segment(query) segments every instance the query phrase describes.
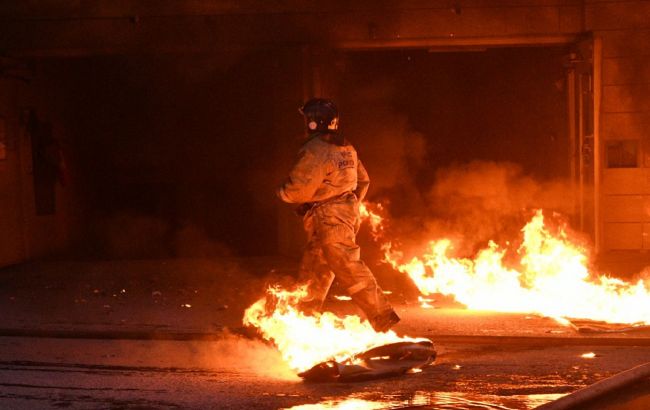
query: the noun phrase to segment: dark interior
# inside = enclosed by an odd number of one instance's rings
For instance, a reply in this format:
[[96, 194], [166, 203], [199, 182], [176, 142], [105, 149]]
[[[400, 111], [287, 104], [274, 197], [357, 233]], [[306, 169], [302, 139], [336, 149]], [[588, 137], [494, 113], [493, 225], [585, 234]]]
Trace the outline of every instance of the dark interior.
[[[36, 85], [45, 98], [55, 99], [64, 126], [54, 127], [53, 135], [61, 141], [77, 197], [75, 253], [101, 257], [206, 256], [216, 254], [265, 255], [278, 251], [277, 211], [279, 205], [273, 190], [287, 172], [300, 142], [302, 122], [296, 111], [304, 95], [300, 50], [282, 49], [198, 54], [104, 56], [36, 61]], [[435, 52], [415, 50], [342, 52], [331, 64], [332, 91], [340, 107], [343, 132], [356, 144], [374, 180], [371, 195], [406, 197], [401, 187], [407, 178], [411, 190], [425, 191], [434, 183], [435, 169], [476, 160], [507, 161], [520, 164], [526, 172], [542, 180], [568, 176], [565, 93], [563, 85], [562, 47], [529, 47], [460, 52]]]
[[404, 214], [420, 212], [415, 205], [432, 188], [438, 169], [474, 161], [509, 162], [521, 167], [524, 173], [540, 181], [564, 179], [569, 177], [569, 143], [567, 133], [565, 75], [562, 60], [567, 52], [565, 46], [491, 49], [462, 52], [432, 52], [424, 50], [372, 51], [347, 53], [342, 70], [341, 97], [342, 123], [348, 136], [358, 144], [370, 172], [375, 175], [374, 195], [387, 196], [393, 205], [393, 211]]

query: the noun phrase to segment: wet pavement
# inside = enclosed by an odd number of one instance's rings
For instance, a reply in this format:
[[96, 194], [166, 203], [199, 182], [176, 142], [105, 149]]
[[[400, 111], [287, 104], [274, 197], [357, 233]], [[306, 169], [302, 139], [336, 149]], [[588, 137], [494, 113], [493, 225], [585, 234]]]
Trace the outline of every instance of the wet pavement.
[[[437, 345], [440, 354], [436, 364], [419, 373], [396, 378], [358, 383], [304, 383], [289, 370], [274, 349], [259, 341], [230, 336], [222, 340], [201, 342], [173, 341], [74, 340], [31, 338], [0, 338], [0, 403], [4, 409], [58, 408], [88, 409], [113, 408], [221, 408], [244, 409], [315, 408], [399, 408], [420, 406], [454, 409], [529, 409], [613, 374], [644, 362], [650, 357], [650, 347], [625, 348], [596, 346], [550, 347], [546, 348], [478, 345]], [[595, 352], [594, 358], [584, 358], [583, 353]]]
[[[0, 270], [0, 336], [51, 336], [134, 339], [151, 338], [191, 339], [210, 338], [227, 328], [236, 332], [241, 326], [243, 311], [262, 295], [267, 284], [285, 280], [295, 268], [295, 261], [281, 258], [231, 259], [216, 260], [194, 259], [128, 261], [62, 262], [37, 263]], [[572, 339], [572, 344], [594, 339], [596, 344], [603, 339], [619, 340], [624, 345], [630, 344], [625, 340], [637, 339], [636, 344], [650, 338], [650, 331], [604, 334], [585, 334], [551, 319], [534, 315], [490, 312], [473, 312], [458, 308], [443, 299], [431, 302], [437, 309], [425, 309], [395, 288], [389, 297], [403, 320], [394, 329], [400, 333], [414, 336], [431, 337], [457, 342], [469, 336], [476, 340], [497, 338], [503, 343], [531, 343], [537, 338]], [[341, 314], [360, 314], [352, 303], [331, 298], [325, 308]]]
[[[266, 343], [241, 336], [242, 310], [259, 297], [268, 281], [283, 280], [294, 261], [279, 259], [233, 260], [201, 260], [46, 263], [0, 270], [0, 409], [63, 408], [84, 409], [107, 408], [231, 408], [235, 409], [318, 408], [367, 408], [530, 409], [616, 373], [650, 361], [650, 335], [646, 331], [605, 334], [584, 334], [551, 319], [533, 315], [467, 311], [440, 303], [436, 309], [421, 309], [397, 290], [390, 296], [403, 320], [394, 330], [403, 335], [430, 337], [436, 345], [438, 360], [420, 373], [372, 382], [311, 384], [302, 382], [282, 361], [277, 351]], [[650, 390], [641, 386], [625, 395], [611, 400], [612, 406], [629, 400], [644, 410]], [[350, 302], [329, 300], [328, 308], [342, 314], [357, 312]]]

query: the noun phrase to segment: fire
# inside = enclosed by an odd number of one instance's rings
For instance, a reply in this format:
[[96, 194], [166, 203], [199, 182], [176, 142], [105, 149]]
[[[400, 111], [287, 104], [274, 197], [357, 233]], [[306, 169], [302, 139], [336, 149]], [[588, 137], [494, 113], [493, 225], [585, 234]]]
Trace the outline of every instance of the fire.
[[419, 296], [418, 299], [419, 303], [420, 301], [420, 306], [425, 309], [430, 309], [435, 307], [429, 303], [431, 303], [435, 300], [421, 296]]
[[267, 289], [267, 294], [245, 310], [244, 325], [256, 327], [264, 338], [273, 342], [291, 368], [299, 372], [307, 370], [319, 363], [329, 360], [344, 362], [355, 354], [365, 351], [375, 346], [402, 341], [415, 341], [416, 339], [399, 337], [392, 331], [381, 333], [375, 332], [369, 323], [357, 316], [348, 316], [341, 318], [330, 312], [318, 313], [311, 315], [304, 314], [295, 307], [307, 294], [306, 285], [292, 290], [287, 290], [275, 285]]
[[[562, 323], [562, 318], [585, 319], [634, 324], [650, 324], [650, 291], [642, 281], [631, 283], [605, 276], [594, 277], [589, 270], [586, 250], [570, 240], [566, 226], [561, 226], [553, 232], [545, 224], [543, 212], [539, 209], [522, 230], [522, 242], [518, 249], [504, 248], [491, 241], [472, 258], [455, 257], [454, 244], [450, 239], [431, 240], [424, 255], [405, 261], [402, 252], [394, 249], [392, 242], [382, 244], [386, 261], [399, 271], [407, 273], [424, 296], [435, 294], [450, 295], [470, 309], [509, 312], [533, 313], [555, 318]], [[504, 263], [505, 255], [515, 253], [518, 257], [518, 264]], [[380, 217], [378, 222], [373, 222], [384, 228]]]
[[363, 202], [359, 204], [359, 212], [362, 219], [368, 221], [374, 239], [377, 240], [381, 235], [384, 229], [383, 221], [384, 219], [380, 214], [383, 210], [382, 204], [372, 204], [367, 202]]
[[[390, 242], [382, 243], [385, 261], [399, 271], [407, 273], [420, 290], [422, 304], [431, 308], [433, 294], [450, 295], [470, 309], [538, 314], [554, 318], [561, 324], [569, 324], [566, 318], [585, 319], [632, 324], [650, 324], [650, 291], [642, 281], [631, 283], [609, 277], [592, 275], [589, 270], [586, 250], [572, 241], [564, 224], [553, 230], [546, 225], [543, 213], [539, 209], [521, 231], [521, 245], [515, 249], [509, 243], [504, 247], [492, 241], [472, 258], [455, 256], [453, 241], [445, 238], [429, 241], [424, 254], [405, 261], [403, 253]], [[245, 313], [243, 324], [256, 327], [264, 338], [273, 342], [291, 368], [298, 372], [307, 370], [319, 363], [332, 360], [342, 363], [375, 346], [403, 341], [417, 341], [408, 337], [400, 338], [392, 331], [377, 334], [368, 322], [356, 316], [339, 317], [330, 312], [306, 315], [297, 308], [300, 301], [307, 296], [306, 285], [290, 290], [273, 285], [267, 289], [266, 295], [248, 308]], [[386, 230], [385, 218], [380, 214], [384, 209], [361, 204], [360, 213], [369, 222], [375, 239], [379, 241]], [[510, 260], [515, 254], [517, 261]]]

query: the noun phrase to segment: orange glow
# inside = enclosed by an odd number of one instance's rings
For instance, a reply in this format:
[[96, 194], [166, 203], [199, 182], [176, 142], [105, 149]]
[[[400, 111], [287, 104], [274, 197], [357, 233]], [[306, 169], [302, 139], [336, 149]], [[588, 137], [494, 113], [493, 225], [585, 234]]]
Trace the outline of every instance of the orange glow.
[[355, 398], [350, 398], [339, 402], [331, 400], [316, 404], [307, 404], [295, 406], [286, 410], [327, 410], [325, 409], [334, 410], [366, 410], [385, 409], [395, 403], [388, 401], [372, 401]]
[[[555, 318], [560, 324], [568, 325], [566, 318], [595, 320], [619, 323], [640, 324], [650, 324], [650, 297], [649, 290], [642, 281], [631, 283], [605, 276], [593, 277], [589, 271], [586, 250], [571, 241], [564, 224], [555, 230], [546, 227], [543, 212], [539, 209], [522, 230], [521, 246], [517, 249], [504, 248], [491, 241], [472, 258], [455, 257], [453, 240], [443, 238], [430, 241], [424, 254], [405, 261], [403, 252], [394, 249], [392, 242], [382, 244], [386, 261], [399, 271], [407, 273], [424, 296], [435, 294], [450, 295], [470, 309], [507, 312], [534, 313]], [[505, 253], [517, 255], [518, 263], [509, 265], [504, 262]], [[429, 303], [421, 299], [422, 307], [430, 307]]]
[[420, 302], [420, 306], [423, 308], [428, 309], [434, 308], [434, 306], [430, 304], [433, 303], [434, 300], [430, 298], [427, 298], [422, 296], [418, 296], [418, 301]]
[[287, 290], [276, 286], [267, 288], [267, 294], [252, 305], [246, 310], [243, 321], [245, 325], [256, 327], [264, 338], [273, 342], [291, 368], [299, 372], [307, 370], [319, 363], [329, 360], [344, 362], [355, 354], [365, 351], [375, 346], [402, 341], [418, 341], [410, 337], [400, 338], [392, 331], [381, 333], [375, 332], [369, 323], [357, 316], [348, 316], [341, 318], [330, 312], [306, 316], [295, 307], [307, 294], [306, 286], [299, 287], [294, 290]]
[[366, 202], [361, 202], [359, 205], [359, 212], [362, 220], [366, 221], [369, 223], [372, 235], [376, 240], [380, 237], [383, 232], [384, 228], [383, 222], [384, 218], [379, 214], [383, 212], [383, 208], [381, 204], [373, 204]]

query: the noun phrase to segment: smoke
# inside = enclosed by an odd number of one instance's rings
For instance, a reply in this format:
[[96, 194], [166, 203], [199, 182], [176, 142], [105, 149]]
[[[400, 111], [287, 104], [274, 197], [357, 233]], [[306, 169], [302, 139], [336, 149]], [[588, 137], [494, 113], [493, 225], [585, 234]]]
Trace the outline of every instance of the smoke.
[[[296, 374], [283, 360], [278, 350], [271, 345], [260, 340], [254, 340], [224, 332], [219, 339], [212, 341], [165, 341], [161, 340], [136, 342], [130, 341], [99, 341], [99, 345], [104, 353], [102, 357], [104, 362], [111, 365], [126, 366], [132, 365], [136, 355], [139, 365], [164, 369], [169, 368], [179, 371], [215, 373], [219, 377], [225, 374], [241, 375], [252, 374], [261, 379], [289, 381], [296, 381], [301, 380]], [[68, 352], [71, 348], [67, 346], [61, 346], [57, 351]], [[78, 355], [78, 352], [68, 354]]]
[[[513, 250], [517, 250], [522, 237], [521, 230], [532, 217], [536, 209], [542, 209], [546, 217], [557, 221], [570, 219], [574, 210], [572, 186], [567, 180], [541, 180], [525, 173], [521, 165], [505, 162], [473, 161], [437, 169], [431, 186], [411, 194], [411, 198], [418, 197], [421, 201], [416, 208], [411, 205], [408, 212], [394, 209], [404, 191], [398, 187], [394, 189], [385, 189], [381, 200], [388, 204], [387, 227], [384, 237], [392, 242], [396, 249], [404, 252], [405, 260], [425, 252], [430, 241], [446, 238], [453, 240], [455, 256], [472, 257], [490, 241]], [[388, 285], [388, 289], [401, 289], [404, 294], [410, 294], [414, 291], [406, 285], [406, 277], [385, 270], [379, 262], [384, 259], [383, 252], [368, 235], [361, 235], [365, 254], [382, 283]], [[588, 242], [584, 236], [573, 232], [573, 239], [582, 243]], [[515, 254], [508, 253], [506, 257], [513, 257], [513, 264], [518, 260]], [[417, 187], [417, 183], [412, 179], [408, 185]], [[403, 176], [418, 174], [411, 172], [402, 172]]]
[[[438, 169], [430, 186], [422, 187], [414, 178], [423, 169], [403, 168], [399, 172], [402, 178], [396, 186], [384, 189], [372, 198], [388, 205], [389, 212], [390, 234], [397, 238], [404, 248], [418, 252], [431, 240], [446, 238], [454, 239], [457, 251], [461, 254], [470, 255], [487, 244], [491, 240], [501, 244], [515, 240], [520, 236], [520, 230], [532, 216], [534, 210], [543, 209], [547, 215], [559, 214], [566, 218], [572, 217], [574, 210], [573, 188], [569, 181], [560, 179], [540, 180], [524, 172], [523, 167], [517, 164], [508, 162], [472, 161]], [[403, 161], [411, 165], [414, 161]], [[403, 152], [404, 158], [410, 154]], [[411, 187], [410, 193], [405, 187]]]
[[183, 258], [190, 257], [202, 257], [229, 256], [232, 254], [231, 249], [223, 242], [211, 239], [207, 234], [204, 229], [199, 226], [192, 224], [188, 224], [176, 231], [173, 237], [172, 243], [175, 256]]
[[395, 109], [393, 101], [398, 90], [394, 81], [387, 79], [355, 87], [353, 96], [348, 96], [349, 103], [344, 96], [342, 103], [344, 115], [342, 119], [343, 132], [354, 144], [359, 154], [360, 159], [368, 170], [371, 180], [370, 200], [380, 202], [391, 202], [393, 214], [414, 214], [419, 212], [424, 204], [417, 178], [420, 171], [426, 169], [427, 140], [424, 134], [413, 130], [407, 115]]
[[[531, 215], [535, 207], [571, 216], [573, 209], [573, 193], [568, 179], [569, 169], [564, 96], [556, 87], [557, 79], [562, 76], [561, 65], [562, 52], [559, 48], [542, 50], [492, 50], [480, 53], [429, 53], [425, 51], [365, 52], [350, 55], [346, 61], [341, 94], [342, 126], [346, 134], [356, 145], [372, 179], [368, 200], [386, 204], [393, 220], [394, 236], [415, 246], [440, 237], [452, 237], [463, 243], [464, 251], [469, 252], [491, 240], [511, 240]], [[535, 62], [535, 81], [531, 81], [530, 62]]]
[[503, 163], [475, 161], [465, 164], [437, 170], [435, 182], [427, 195], [428, 211], [429, 217], [427, 223], [428, 229], [437, 230], [461, 237], [466, 247], [483, 246], [488, 240], [503, 241], [512, 240], [531, 216], [531, 212], [536, 209], [570, 215], [573, 211], [573, 196], [571, 186], [567, 181], [561, 180], [540, 181], [525, 173], [520, 165], [512, 163]]
[[423, 203], [420, 212], [414, 214], [394, 213], [390, 207], [391, 199], [389, 195], [390, 230], [406, 252], [420, 253], [430, 240], [449, 238], [454, 240], [456, 250], [460, 255], [469, 256], [485, 246], [491, 240], [501, 244], [516, 241], [521, 237], [520, 231], [532, 216], [535, 209], [543, 209], [547, 215], [560, 214], [566, 217], [572, 216], [573, 208], [573, 199], [571, 186], [567, 181], [557, 180], [541, 181], [525, 173], [520, 165], [512, 163], [502, 163], [482, 161], [475, 161], [438, 169], [433, 182], [421, 195]]
[[[541, 209], [571, 217], [574, 210], [573, 190], [569, 180], [560, 178], [542, 178], [533, 174], [517, 162], [472, 160], [472, 152], [468, 149], [466, 162], [459, 158], [451, 165], [440, 164], [437, 157], [439, 141], [429, 135], [413, 130], [407, 115], [401, 114], [390, 102], [396, 88], [388, 83], [357, 89], [356, 99], [359, 103], [352, 114], [355, 121], [346, 128], [346, 132], [358, 148], [361, 160], [365, 163], [371, 177], [371, 187], [368, 200], [385, 204], [390, 214], [392, 239], [397, 238], [405, 250], [417, 252], [431, 240], [449, 237], [455, 240], [458, 252], [470, 255], [491, 240], [501, 243], [520, 237], [519, 231], [531, 217], [534, 209]], [[380, 260], [383, 252], [365, 245], [368, 249], [369, 260]], [[369, 240], [361, 236], [364, 243]]]
[[140, 258], [179, 257], [183, 258], [192, 257], [209, 257], [230, 256], [232, 252], [229, 246], [222, 242], [211, 238], [201, 226], [189, 222], [176, 224], [168, 219], [152, 215], [141, 214], [133, 212], [121, 212], [102, 219], [92, 229], [92, 235], [97, 243], [101, 244], [101, 257], [130, 259]]
[[213, 343], [201, 353], [201, 362], [210, 367], [217, 367], [221, 369], [252, 373], [260, 377], [285, 380], [300, 380], [295, 372], [291, 370], [276, 348], [260, 340], [253, 340], [226, 333], [224, 338]]

